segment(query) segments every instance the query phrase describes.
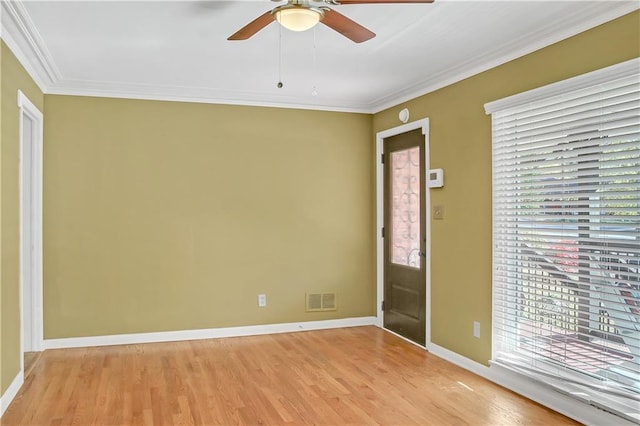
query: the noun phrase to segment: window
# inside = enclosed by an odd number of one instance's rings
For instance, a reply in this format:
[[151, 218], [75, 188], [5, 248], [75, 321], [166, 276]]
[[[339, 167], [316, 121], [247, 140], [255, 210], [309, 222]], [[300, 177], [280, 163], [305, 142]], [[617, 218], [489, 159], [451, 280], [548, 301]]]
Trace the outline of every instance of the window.
[[550, 385], [565, 393], [633, 421], [640, 419], [640, 61], [635, 60], [486, 105], [493, 122], [493, 304], [493, 362]]

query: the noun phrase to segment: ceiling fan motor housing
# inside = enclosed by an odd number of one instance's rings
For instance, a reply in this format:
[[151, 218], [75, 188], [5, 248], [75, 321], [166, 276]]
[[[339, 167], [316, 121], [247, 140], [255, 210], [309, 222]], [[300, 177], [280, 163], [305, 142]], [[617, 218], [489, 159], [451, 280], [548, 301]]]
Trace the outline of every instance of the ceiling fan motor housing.
[[321, 20], [324, 15], [324, 10], [311, 6], [307, 3], [298, 2], [294, 2], [281, 6], [277, 7], [271, 11], [276, 20], [283, 26], [288, 29], [294, 31], [305, 31], [313, 27]]

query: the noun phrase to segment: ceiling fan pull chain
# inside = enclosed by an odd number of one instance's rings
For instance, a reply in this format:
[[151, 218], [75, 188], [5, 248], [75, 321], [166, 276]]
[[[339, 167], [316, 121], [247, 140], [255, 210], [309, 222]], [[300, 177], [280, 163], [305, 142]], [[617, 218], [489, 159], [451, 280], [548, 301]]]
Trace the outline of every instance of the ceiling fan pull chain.
[[316, 33], [317, 35], [316, 27], [314, 27], [313, 30], [313, 68], [314, 82], [311, 94], [312, 94], [313, 97], [318, 96], [318, 92], [317, 90], [316, 83], [317, 69], [317, 54]]
[[279, 26], [279, 35], [278, 56], [278, 81], [277, 85], [278, 89], [283, 87], [282, 78], [282, 26]]

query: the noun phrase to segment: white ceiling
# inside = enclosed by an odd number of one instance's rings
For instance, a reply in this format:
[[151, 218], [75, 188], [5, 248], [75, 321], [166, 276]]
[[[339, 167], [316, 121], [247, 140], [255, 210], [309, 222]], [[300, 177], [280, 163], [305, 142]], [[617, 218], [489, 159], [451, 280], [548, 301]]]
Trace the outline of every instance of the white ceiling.
[[[640, 7], [638, 1], [455, 1], [437, 0], [432, 4], [377, 4], [330, 6], [378, 34], [371, 40], [358, 45], [322, 24], [307, 32], [297, 33], [282, 29], [276, 21], [246, 41], [226, 41], [227, 37], [262, 13], [284, 2], [256, 1], [50, 1], [3, 2], [3, 38], [25, 64], [46, 93], [89, 95], [308, 108], [344, 111], [375, 112], [487, 69], [615, 18]], [[285, 86], [276, 88], [280, 79]]]

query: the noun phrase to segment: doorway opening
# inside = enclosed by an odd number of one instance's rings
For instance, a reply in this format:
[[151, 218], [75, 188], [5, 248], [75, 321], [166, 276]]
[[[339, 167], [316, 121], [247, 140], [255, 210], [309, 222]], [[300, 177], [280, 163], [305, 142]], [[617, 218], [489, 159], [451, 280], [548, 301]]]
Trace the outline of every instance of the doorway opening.
[[379, 231], [377, 247], [377, 276], [378, 326], [425, 348], [430, 341], [430, 224], [429, 217], [430, 205], [427, 174], [429, 170], [429, 123], [428, 118], [383, 131], [377, 134], [377, 224]]
[[20, 239], [20, 330], [21, 371], [26, 374], [36, 361], [43, 344], [42, 259], [42, 206], [43, 114], [37, 108], [22, 92], [18, 90], [19, 124], [20, 133], [19, 142], [19, 185], [20, 207], [19, 221]]

